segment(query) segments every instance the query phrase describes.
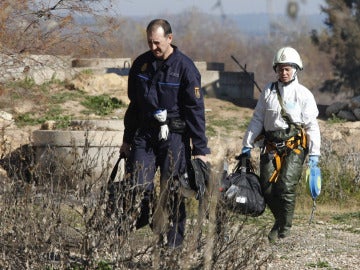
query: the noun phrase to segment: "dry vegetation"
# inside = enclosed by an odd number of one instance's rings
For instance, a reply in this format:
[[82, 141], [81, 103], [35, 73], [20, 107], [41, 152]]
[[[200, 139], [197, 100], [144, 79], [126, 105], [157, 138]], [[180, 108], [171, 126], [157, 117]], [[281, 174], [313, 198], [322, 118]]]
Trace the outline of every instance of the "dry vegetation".
[[[97, 159], [86, 154], [77, 158], [71, 165], [61, 165], [63, 160], [56, 160], [40, 171], [31, 146], [31, 130], [40, 128], [40, 123], [33, 126], [23, 123], [22, 129], [14, 126], [3, 129], [1, 144], [3, 149], [1, 163], [4, 170], [1, 176], [1, 203], [2, 237], [0, 266], [4, 269], [140, 269], [163, 267], [169, 269], [285, 269], [310, 269], [325, 266], [329, 269], [349, 269], [358, 263], [357, 256], [353, 255], [360, 245], [358, 201], [359, 179], [359, 144], [351, 144], [359, 135], [359, 125], [355, 123], [335, 123], [329, 120], [320, 122], [324, 137], [323, 146], [322, 168], [324, 177], [322, 194], [318, 200], [314, 220], [310, 227], [308, 223], [312, 203], [304, 182], [300, 184], [293, 236], [286, 241], [269, 246], [266, 236], [272, 224], [272, 218], [268, 211], [259, 218], [248, 218], [227, 212], [216, 212], [217, 196], [217, 186], [221, 171], [221, 161], [225, 158], [234, 166], [234, 157], [241, 149], [240, 141], [253, 110], [237, 106], [235, 102], [206, 97], [207, 130], [212, 151], [213, 183], [210, 200], [203, 204], [208, 214], [198, 216], [198, 202], [192, 198], [187, 201], [189, 212], [186, 240], [182, 250], [170, 251], [156, 245], [157, 241], [148, 226], [132, 233], [125, 229], [125, 235], [117, 235], [119, 223], [117, 218], [105, 216], [105, 203], [108, 195], [105, 191], [109, 174], [108, 162], [104, 160], [102, 173], [95, 178], [90, 173]], [[36, 112], [47, 111], [46, 107], [51, 105], [49, 96], [69, 93], [73, 104], [70, 108], [66, 101], [59, 104], [72, 119], [89, 118], [79, 110], [81, 99], [76, 100], [61, 82], [48, 85], [48, 92], [33, 86], [31, 94], [22, 96], [30, 103], [36, 104], [40, 97], [47, 101], [36, 107]], [[20, 98], [11, 99], [10, 94], [19, 90], [7, 88], [2, 98], [12, 100], [12, 106], [18, 107], [24, 101]], [[122, 118], [124, 110], [119, 109], [105, 116], [91, 116], [100, 119]], [[131, 228], [131, 219], [126, 218], [121, 225], [126, 228]], [[23, 135], [16, 139], [11, 134]], [[335, 138], [332, 129], [339, 132]], [[336, 249], [339, 245], [347, 248]], [[58, 168], [56, 175], [53, 166]], [[315, 248], [317, 253], [310, 253]]]

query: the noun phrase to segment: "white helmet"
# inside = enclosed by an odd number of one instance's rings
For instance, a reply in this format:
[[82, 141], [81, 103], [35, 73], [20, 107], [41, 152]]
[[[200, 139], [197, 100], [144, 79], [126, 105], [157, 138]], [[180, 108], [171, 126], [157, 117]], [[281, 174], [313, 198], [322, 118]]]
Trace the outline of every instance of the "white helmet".
[[295, 65], [296, 68], [300, 70], [304, 69], [303, 68], [302, 60], [301, 60], [300, 56], [296, 50], [290, 47], [284, 47], [280, 49], [279, 49], [275, 55], [273, 61], [273, 68], [276, 72], [276, 66], [279, 64], [288, 64]]

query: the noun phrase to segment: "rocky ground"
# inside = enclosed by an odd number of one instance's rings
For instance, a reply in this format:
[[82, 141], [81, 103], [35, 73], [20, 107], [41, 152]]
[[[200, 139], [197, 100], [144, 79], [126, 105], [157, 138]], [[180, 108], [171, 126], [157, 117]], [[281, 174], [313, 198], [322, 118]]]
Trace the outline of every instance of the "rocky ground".
[[[311, 208], [311, 204], [304, 207], [299, 206], [296, 214], [292, 235], [286, 239], [280, 240], [273, 244], [268, 244], [266, 248], [272, 251], [274, 258], [264, 269], [359, 269], [360, 261], [359, 253], [360, 245], [360, 213], [357, 207], [359, 202], [354, 202], [354, 209], [330, 208], [328, 206], [319, 204], [312, 224], [308, 224]], [[240, 107], [233, 102], [212, 98], [206, 98], [206, 111], [208, 123], [214, 127], [209, 134], [209, 144], [212, 149], [211, 159], [214, 164], [219, 163], [225, 158], [231, 159], [241, 151], [241, 141], [245, 126], [252, 114], [252, 109]], [[319, 120], [325, 148], [330, 146], [333, 151], [338, 151], [339, 153], [360, 152], [360, 122], [352, 122], [330, 123], [324, 119]], [[31, 142], [32, 131], [41, 127], [37, 126], [26, 126], [18, 129], [5, 113], [1, 117], [2, 135], [2, 151], [9, 149], [14, 149]], [[68, 110], [74, 110], [75, 115], [79, 112], [78, 104], [64, 104]], [[40, 106], [36, 102], [28, 101], [22, 105], [29, 107]], [[117, 111], [117, 117], [122, 115], [124, 111]], [[215, 121], [224, 123], [218, 126], [214, 125]], [[6, 177], [4, 169], [1, 174]], [[272, 224], [269, 220], [269, 230]], [[341, 216], [340, 220], [335, 218]]]
[[358, 221], [355, 229], [351, 224], [335, 224], [324, 220], [323, 217], [317, 217], [315, 221], [309, 225], [308, 220], [297, 220], [292, 229], [292, 235], [287, 238], [279, 240], [274, 244], [270, 244], [270, 248], [273, 250], [274, 260], [269, 264], [267, 269], [354, 269], [358, 269], [360, 261], [358, 254], [360, 246], [360, 230]]

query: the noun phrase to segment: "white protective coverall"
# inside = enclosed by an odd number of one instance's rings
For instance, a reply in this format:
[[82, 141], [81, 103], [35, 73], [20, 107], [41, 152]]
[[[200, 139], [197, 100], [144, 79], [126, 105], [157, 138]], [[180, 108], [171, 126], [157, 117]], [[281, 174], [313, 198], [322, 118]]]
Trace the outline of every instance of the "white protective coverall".
[[[299, 83], [296, 74], [295, 78], [289, 83], [285, 85], [278, 80], [278, 89], [283, 101], [283, 107], [291, 122], [301, 125], [306, 132], [307, 144], [307, 149], [300, 146], [295, 151], [291, 149], [283, 150], [275, 150], [283, 156], [282, 165], [275, 181], [269, 181], [276, 167], [275, 159], [269, 152], [263, 151], [260, 156], [260, 182], [266, 202], [275, 217], [275, 222], [273, 227], [269, 234], [269, 239], [274, 239], [274, 237], [285, 237], [289, 235], [295, 208], [296, 188], [302, 173], [302, 167], [307, 154], [319, 156], [321, 140], [319, 127], [317, 117], [319, 112], [313, 94], [304, 86]], [[276, 89], [276, 87], [271, 88], [274, 84], [270, 83], [262, 92], [255, 108], [252, 120], [250, 122], [243, 140], [243, 146], [253, 148], [255, 139], [265, 130], [265, 141], [267, 138], [267, 134], [286, 131], [289, 126], [281, 113], [281, 107]]]
[[[317, 119], [319, 113], [314, 96], [309, 89], [299, 83], [296, 76], [293, 82], [285, 86], [279, 81], [279, 90], [284, 103], [284, 108], [291, 120], [295, 123], [303, 125], [307, 135], [308, 147], [308, 155], [320, 155], [320, 147], [321, 141], [320, 132]], [[258, 101], [251, 121], [245, 134], [243, 141], [243, 146], [253, 148], [254, 141], [257, 136], [261, 134], [263, 128], [267, 131], [272, 131], [286, 129], [288, 125], [281, 115], [281, 108], [275, 88], [270, 89], [272, 83], [269, 83], [265, 89], [261, 94]]]

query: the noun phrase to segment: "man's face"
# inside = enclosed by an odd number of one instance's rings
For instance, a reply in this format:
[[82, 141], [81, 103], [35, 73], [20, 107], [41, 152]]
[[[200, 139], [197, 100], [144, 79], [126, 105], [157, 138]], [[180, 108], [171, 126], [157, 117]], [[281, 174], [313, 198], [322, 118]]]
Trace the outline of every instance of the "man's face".
[[172, 40], [172, 34], [167, 34], [169, 35], [165, 36], [164, 31], [162, 27], [159, 27], [155, 30], [147, 33], [147, 39], [149, 48], [157, 59], [162, 60], [164, 60], [168, 58], [168, 57], [172, 52], [171, 42]]
[[293, 79], [293, 75], [295, 71], [295, 70], [291, 65], [285, 64], [280, 64], [276, 67], [276, 71], [278, 75], [279, 80], [284, 83], [286, 83], [292, 80]]

